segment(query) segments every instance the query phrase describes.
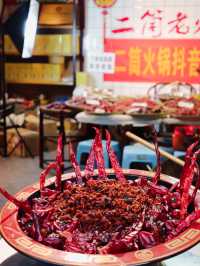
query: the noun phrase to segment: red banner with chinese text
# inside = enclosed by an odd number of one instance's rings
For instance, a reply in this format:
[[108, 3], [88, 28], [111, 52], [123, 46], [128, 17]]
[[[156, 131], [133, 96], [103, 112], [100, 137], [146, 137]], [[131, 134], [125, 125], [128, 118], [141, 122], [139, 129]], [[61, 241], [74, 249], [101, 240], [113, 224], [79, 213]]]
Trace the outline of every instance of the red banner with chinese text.
[[115, 53], [116, 57], [115, 68], [115, 73], [111, 74], [104, 74], [104, 80], [107, 81], [130, 82], [170, 82], [177, 81], [193, 83], [200, 83], [200, 39], [133, 39], [105, 39], [105, 52], [110, 52]]

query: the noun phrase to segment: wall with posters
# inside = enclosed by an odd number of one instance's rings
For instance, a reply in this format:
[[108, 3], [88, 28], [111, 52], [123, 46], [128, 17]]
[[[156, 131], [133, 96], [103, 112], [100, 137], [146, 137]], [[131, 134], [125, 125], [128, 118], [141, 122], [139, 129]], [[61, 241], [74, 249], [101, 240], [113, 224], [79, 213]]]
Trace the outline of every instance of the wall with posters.
[[148, 88], [153, 84], [157, 82], [167, 82], [180, 81], [192, 83], [199, 87], [200, 79], [200, 0], [102, 0], [88, 0], [86, 3], [86, 26], [84, 42], [85, 64], [85, 69], [89, 74], [92, 80], [93, 85], [101, 88], [114, 88], [118, 94], [145, 94]]

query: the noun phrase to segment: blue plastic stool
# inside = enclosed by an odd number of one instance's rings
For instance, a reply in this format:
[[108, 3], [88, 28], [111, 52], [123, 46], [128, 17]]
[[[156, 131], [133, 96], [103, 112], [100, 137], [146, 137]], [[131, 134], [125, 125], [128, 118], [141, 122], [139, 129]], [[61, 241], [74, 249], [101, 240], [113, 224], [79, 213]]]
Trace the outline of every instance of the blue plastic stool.
[[[78, 143], [76, 155], [77, 156], [77, 160], [80, 165], [81, 162], [81, 158], [83, 154], [89, 154], [92, 144], [93, 140], [91, 139], [87, 140], [81, 141]], [[118, 159], [120, 161], [121, 153], [119, 142], [115, 141], [111, 141], [111, 146], [115, 153]], [[106, 168], [109, 168], [110, 164], [109, 163], [109, 157], [107, 153], [106, 146], [106, 141], [104, 140], [102, 140], [103, 150], [105, 165]]]
[[186, 152], [185, 151], [181, 151], [175, 150], [174, 152], [174, 156], [177, 157], [185, 157]]
[[[140, 144], [136, 143], [137, 144], [128, 145], [124, 147], [122, 161], [122, 168], [130, 168], [131, 163], [142, 163], [150, 165], [153, 168], [155, 168], [157, 164], [157, 162], [156, 153], [148, 148]], [[167, 147], [161, 146], [160, 148], [172, 154], [173, 153], [173, 149], [169, 147]], [[163, 161], [164, 160], [161, 155], [161, 161]]]
[[136, 143], [137, 144], [128, 145], [124, 147], [122, 161], [122, 168], [130, 168], [131, 163], [135, 162], [136, 163], [142, 163], [149, 164], [153, 169], [156, 165], [156, 156], [155, 152], [151, 150], [140, 144]]

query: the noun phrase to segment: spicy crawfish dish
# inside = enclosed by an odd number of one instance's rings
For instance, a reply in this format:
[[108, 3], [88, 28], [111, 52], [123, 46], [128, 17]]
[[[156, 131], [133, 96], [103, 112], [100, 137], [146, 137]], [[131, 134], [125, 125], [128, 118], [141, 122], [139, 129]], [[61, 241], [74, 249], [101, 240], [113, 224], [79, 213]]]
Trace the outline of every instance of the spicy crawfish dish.
[[[180, 181], [168, 188], [158, 184], [160, 173], [160, 156], [156, 140], [155, 131], [154, 133], [158, 167], [154, 177], [150, 181], [145, 177], [140, 177], [135, 180], [128, 180], [126, 179], [113, 151], [111, 145], [110, 133], [106, 132], [107, 145], [107, 150], [116, 179], [108, 178], [104, 166], [101, 137], [98, 129], [95, 129], [96, 133], [86, 165], [84, 174], [81, 172], [71, 145], [70, 146], [70, 157], [76, 176], [76, 182], [69, 180], [61, 182], [61, 168], [63, 164], [61, 151], [62, 149], [62, 139], [60, 135], [58, 143], [56, 162], [51, 164], [41, 173], [40, 180], [40, 195], [33, 197], [27, 201], [19, 201], [2, 188], [0, 188], [0, 192], [11, 201], [20, 208], [20, 215], [18, 215], [18, 221], [21, 228], [25, 234], [41, 243], [54, 248], [66, 251], [93, 254], [107, 254], [120, 253], [133, 250], [148, 248], [171, 239], [189, 227], [192, 222], [200, 217], [200, 210], [194, 210], [188, 213], [188, 206], [194, 202], [196, 194], [200, 184], [199, 178], [195, 188], [190, 196], [189, 191], [195, 173], [194, 166], [197, 167], [196, 160], [200, 152], [196, 148], [199, 142], [196, 142], [189, 147], [187, 151], [186, 160], [181, 177]], [[45, 178], [51, 169], [56, 169], [55, 189], [45, 187]], [[98, 178], [93, 178], [95, 160], [98, 168]]]

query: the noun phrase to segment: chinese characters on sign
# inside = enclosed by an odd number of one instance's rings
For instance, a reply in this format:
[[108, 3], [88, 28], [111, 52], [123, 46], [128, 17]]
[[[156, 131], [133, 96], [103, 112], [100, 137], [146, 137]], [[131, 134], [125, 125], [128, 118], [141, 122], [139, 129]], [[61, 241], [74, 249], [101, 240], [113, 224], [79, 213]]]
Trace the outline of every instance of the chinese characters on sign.
[[106, 73], [114, 73], [115, 69], [115, 54], [113, 53], [100, 53], [96, 54], [89, 54], [88, 57], [87, 68], [89, 72]]
[[[199, 71], [200, 65], [200, 44], [198, 39], [183, 39], [179, 40], [171, 39], [167, 40], [161, 39], [125, 39], [106, 39], [106, 52], [115, 53], [116, 57], [115, 74], [104, 74], [104, 81], [112, 81], [155, 82], [170, 82], [178, 80], [183, 82], [198, 83], [200, 79]], [[181, 30], [185, 30], [182, 27]]]
[[168, 22], [168, 25], [171, 25], [171, 28], [169, 29], [169, 33], [172, 32], [176, 32], [177, 34], [181, 34], [185, 35], [185, 34], [189, 33], [190, 28], [189, 27], [187, 24], [187, 22], [188, 16], [185, 14], [181, 12], [178, 12], [175, 19], [171, 21]]
[[121, 23], [119, 24], [123, 24], [122, 27], [115, 29], [112, 30], [112, 33], [120, 33], [124, 32], [133, 31], [134, 33], [134, 28], [132, 27], [128, 27], [130, 26], [125, 25], [128, 21], [129, 23], [129, 17], [122, 17], [115, 19], [119, 22]]
[[144, 36], [145, 32], [151, 31], [150, 32], [152, 33], [153, 37], [157, 37], [161, 36], [162, 30], [162, 10], [157, 10], [154, 12], [150, 12], [152, 11], [148, 10], [141, 16], [140, 20], [145, 22], [143, 23], [142, 24], [142, 33]]
[[148, 36], [154, 38], [158, 37], [162, 37], [164, 30], [170, 38], [170, 34], [175, 34], [179, 35], [184, 36], [189, 34], [196, 35], [200, 32], [200, 18], [194, 18], [185, 13], [186, 12], [179, 11], [172, 17], [164, 20], [165, 14], [164, 10], [158, 9], [148, 9], [140, 15], [137, 19], [137, 26], [130, 22], [130, 17], [115, 18], [119, 25], [119, 26], [111, 29], [112, 34], [117, 34], [125, 32], [130, 31], [136, 32], [136, 28], [140, 35], [144, 36]]

